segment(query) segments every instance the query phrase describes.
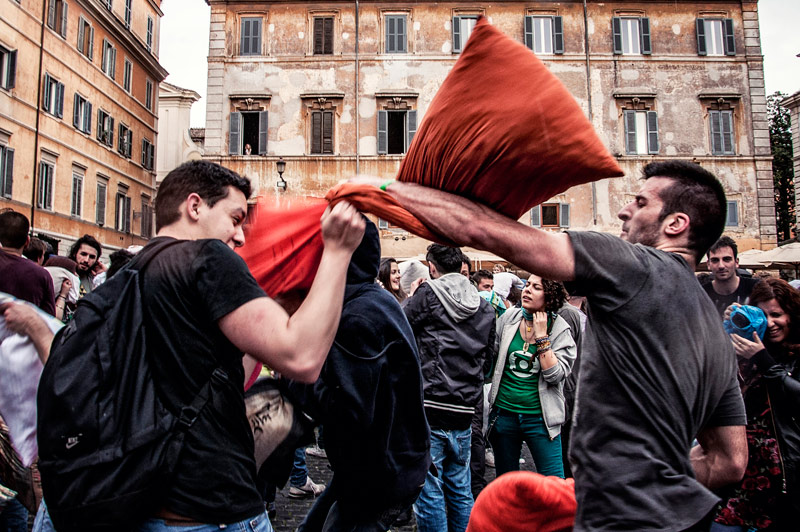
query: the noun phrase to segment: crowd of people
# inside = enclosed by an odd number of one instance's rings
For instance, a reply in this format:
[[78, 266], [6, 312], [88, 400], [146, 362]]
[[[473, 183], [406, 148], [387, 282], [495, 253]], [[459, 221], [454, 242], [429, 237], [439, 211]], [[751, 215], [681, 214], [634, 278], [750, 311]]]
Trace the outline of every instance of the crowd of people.
[[[143, 250], [116, 251], [106, 269], [99, 242], [86, 234], [66, 257], [48, 256], [45, 244], [29, 237], [27, 219], [15, 211], [0, 212], [0, 290], [33, 304], [1, 303], [5, 328], [28, 338], [43, 364], [58, 353], [58, 336], [40, 323], [39, 310], [71, 324], [68, 334], [79, 334], [80, 298], [114, 298], [103, 286], [123, 268], [142, 265], [142, 306], [151, 376], [166, 411], [181, 413], [206, 388], [213, 398], [195, 412], [167, 481], [154, 491], [151, 511], [127, 527], [136, 530], [273, 530], [275, 479], [254, 456], [254, 421], [245, 410], [244, 393], [256, 374], [279, 374], [286, 397], [318, 428], [313, 449], [328, 459], [334, 475], [328, 486], [315, 483], [304, 470], [305, 441], [288, 454], [289, 496], [316, 499], [299, 531], [383, 531], [414, 516], [420, 532], [535, 530], [792, 531], [800, 509], [797, 492], [800, 433], [795, 419], [800, 403], [800, 292], [780, 278], [757, 279], [738, 269], [737, 242], [723, 235], [726, 201], [719, 180], [695, 163], [663, 162], [646, 165], [641, 190], [620, 212], [621, 237], [589, 232], [553, 233], [526, 226], [464, 198], [412, 184], [392, 182], [381, 187], [437, 233], [458, 244], [492, 251], [518, 267], [522, 278], [502, 266], [470, 272], [470, 262], [459, 247], [430, 244], [424, 262], [381, 257], [377, 227], [344, 201], [328, 209], [321, 220], [324, 249], [316, 279], [309, 290], [271, 297], [262, 290], [234, 249], [244, 244], [249, 180], [211, 162], [193, 161], [175, 169], [162, 181], [155, 204], [157, 235]], [[27, 530], [27, 508], [36, 513], [34, 531], [81, 529], [82, 523], [66, 521], [56, 493], [27, 497], [13, 445], [0, 445], [0, 503], [0, 532]], [[741, 304], [763, 312], [765, 334], [727, 335], [722, 325]], [[518, 472], [523, 442], [528, 446], [537, 473]], [[712, 278], [698, 283], [694, 269], [706, 255]], [[485, 485], [487, 461], [496, 468], [497, 480]]]

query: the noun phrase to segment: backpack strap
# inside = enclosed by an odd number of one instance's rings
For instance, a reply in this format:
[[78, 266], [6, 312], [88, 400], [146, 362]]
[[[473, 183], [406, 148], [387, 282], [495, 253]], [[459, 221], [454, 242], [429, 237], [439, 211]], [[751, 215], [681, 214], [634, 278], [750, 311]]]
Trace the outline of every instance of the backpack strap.
[[211, 388], [213, 383], [222, 384], [228, 380], [228, 375], [223, 369], [218, 367], [213, 372], [209, 379], [197, 394], [189, 405], [182, 407], [178, 421], [178, 426], [179, 430], [188, 430], [194, 423], [206, 404], [209, 400], [211, 395]]
[[149, 249], [146, 248], [141, 251], [131, 260], [127, 266], [127, 268], [134, 269], [138, 271], [143, 271], [145, 267], [149, 264], [152, 259], [165, 249], [182, 241], [180, 240], [172, 239], [168, 239], [165, 241], [156, 243]]

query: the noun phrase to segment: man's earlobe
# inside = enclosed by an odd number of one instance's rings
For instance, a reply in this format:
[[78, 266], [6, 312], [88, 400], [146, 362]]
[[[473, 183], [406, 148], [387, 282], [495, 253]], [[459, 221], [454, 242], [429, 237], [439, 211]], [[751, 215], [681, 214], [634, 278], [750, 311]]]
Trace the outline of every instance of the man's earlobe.
[[187, 198], [185, 206], [187, 214], [191, 220], [197, 220], [199, 217], [199, 208], [202, 200], [198, 194], [192, 192]]
[[688, 215], [684, 213], [679, 212], [671, 214], [667, 217], [667, 223], [665, 229], [666, 234], [672, 236], [677, 236], [689, 230], [691, 223], [691, 221]]

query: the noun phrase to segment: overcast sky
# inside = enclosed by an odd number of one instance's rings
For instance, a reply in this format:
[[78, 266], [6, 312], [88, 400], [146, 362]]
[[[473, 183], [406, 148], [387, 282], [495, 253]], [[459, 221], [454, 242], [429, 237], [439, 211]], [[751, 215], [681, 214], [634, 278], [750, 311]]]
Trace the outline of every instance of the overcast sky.
[[[191, 127], [203, 127], [205, 123], [208, 43], [210, 8], [203, 0], [164, 0], [161, 5], [164, 15], [161, 21], [160, 61], [170, 74], [165, 81], [195, 91], [203, 97], [192, 106]], [[800, 20], [800, 0], [762, 0], [758, 3], [762, 42], [762, 51], [765, 57], [765, 81], [767, 94], [777, 91], [792, 94], [800, 90], [800, 58], [796, 57], [800, 52], [800, 34], [797, 30], [797, 25]]]

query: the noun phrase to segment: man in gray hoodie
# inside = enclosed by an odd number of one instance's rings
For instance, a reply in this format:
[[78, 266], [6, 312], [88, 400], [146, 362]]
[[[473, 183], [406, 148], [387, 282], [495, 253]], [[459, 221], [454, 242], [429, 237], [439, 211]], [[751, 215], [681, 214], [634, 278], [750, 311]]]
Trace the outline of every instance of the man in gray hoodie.
[[481, 298], [468, 279], [459, 273], [463, 255], [460, 249], [432, 243], [427, 252], [431, 280], [421, 285], [405, 303], [404, 308], [417, 342], [422, 368], [425, 410], [431, 429], [431, 457], [438, 471], [428, 473], [423, 491], [414, 506], [419, 532], [447, 530], [458, 532], [466, 529], [473, 502], [470, 481], [471, 420], [482, 394], [484, 378], [491, 368], [495, 338], [495, 315], [492, 306]]

